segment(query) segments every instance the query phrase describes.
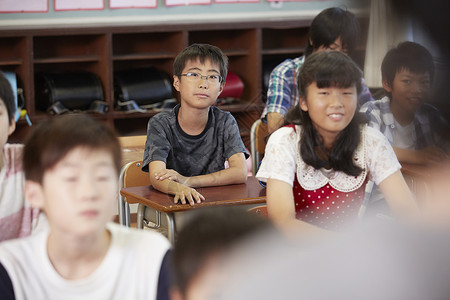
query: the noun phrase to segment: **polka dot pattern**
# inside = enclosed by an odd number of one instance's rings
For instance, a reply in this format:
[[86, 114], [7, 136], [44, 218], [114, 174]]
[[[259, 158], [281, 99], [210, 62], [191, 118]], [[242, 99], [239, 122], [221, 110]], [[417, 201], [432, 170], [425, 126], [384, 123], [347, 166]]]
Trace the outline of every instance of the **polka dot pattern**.
[[325, 229], [338, 230], [342, 227], [349, 221], [355, 221], [357, 217], [359, 209], [363, 201], [365, 189], [365, 183], [358, 189], [352, 192], [340, 192], [328, 184], [319, 189], [313, 190], [307, 190], [303, 189], [295, 177], [293, 189], [296, 213], [296, 218], [320, 227]]

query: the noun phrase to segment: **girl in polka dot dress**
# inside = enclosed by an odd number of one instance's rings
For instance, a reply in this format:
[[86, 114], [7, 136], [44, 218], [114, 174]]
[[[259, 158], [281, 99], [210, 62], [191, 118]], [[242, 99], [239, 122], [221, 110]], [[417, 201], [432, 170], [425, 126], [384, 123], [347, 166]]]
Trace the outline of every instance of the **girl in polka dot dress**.
[[313, 53], [305, 62], [298, 77], [299, 92], [301, 96], [298, 104], [288, 112], [286, 119], [291, 125], [283, 127], [272, 134], [266, 146], [265, 155], [257, 175], [258, 179], [267, 183], [267, 203], [269, 217], [279, 225], [292, 227], [293, 220], [300, 220], [304, 222], [295, 221], [296, 226], [312, 229], [311, 224], [325, 229], [340, 230], [350, 222], [355, 222], [364, 197], [364, 189], [369, 179], [374, 181], [380, 188], [392, 210], [399, 213], [408, 214], [416, 212], [416, 205], [400, 171], [401, 167], [388, 141], [380, 132], [366, 126], [363, 116], [356, 112], [358, 95], [361, 91], [361, 71], [347, 55], [336, 51]]

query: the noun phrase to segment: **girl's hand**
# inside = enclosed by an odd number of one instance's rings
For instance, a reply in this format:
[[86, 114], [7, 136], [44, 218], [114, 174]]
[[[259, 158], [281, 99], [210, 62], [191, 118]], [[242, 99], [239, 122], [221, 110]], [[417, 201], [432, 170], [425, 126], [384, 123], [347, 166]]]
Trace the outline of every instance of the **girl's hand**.
[[174, 198], [174, 203], [177, 204], [180, 200], [182, 204], [186, 204], [187, 202], [192, 206], [196, 203], [201, 203], [201, 201], [205, 200], [204, 196], [199, 193], [194, 189], [187, 186], [182, 185], [178, 185], [180, 186], [179, 188], [180, 190], [175, 193]]
[[163, 181], [162, 180], [168, 179], [173, 181], [178, 182], [184, 185], [187, 179], [187, 178], [179, 174], [179, 173], [172, 169], [164, 169], [160, 170], [155, 173], [155, 179]]

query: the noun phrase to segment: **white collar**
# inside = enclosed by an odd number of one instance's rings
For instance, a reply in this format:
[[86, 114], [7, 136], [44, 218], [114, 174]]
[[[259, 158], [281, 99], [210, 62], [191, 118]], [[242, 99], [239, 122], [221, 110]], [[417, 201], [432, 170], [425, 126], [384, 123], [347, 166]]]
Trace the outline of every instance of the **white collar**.
[[300, 151], [297, 151], [297, 172], [296, 170], [297, 179], [302, 187], [307, 190], [313, 190], [321, 188], [327, 184], [328, 184], [337, 190], [343, 192], [351, 192], [360, 188], [367, 178], [365, 134], [366, 126], [361, 126], [360, 132], [361, 138], [360, 144], [358, 146], [353, 157], [356, 165], [363, 169], [360, 175], [356, 176], [351, 176], [341, 171], [333, 171], [329, 172], [324, 169], [318, 170], [311, 166], [306, 164], [302, 159], [300, 155]]

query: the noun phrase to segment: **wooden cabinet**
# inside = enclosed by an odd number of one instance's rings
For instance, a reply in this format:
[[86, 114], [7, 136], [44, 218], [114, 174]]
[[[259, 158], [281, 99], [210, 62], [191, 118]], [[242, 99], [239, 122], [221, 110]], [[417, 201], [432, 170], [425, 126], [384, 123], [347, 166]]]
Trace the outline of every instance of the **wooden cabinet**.
[[[109, 110], [104, 114], [94, 115], [112, 127], [122, 136], [146, 134], [147, 120], [158, 112], [148, 111], [144, 113], [128, 113], [116, 110], [114, 100], [114, 72], [132, 68], [155, 67], [172, 76], [172, 65], [177, 54], [188, 45], [194, 43], [208, 43], [220, 47], [229, 58], [229, 70], [238, 75], [243, 81], [245, 87], [239, 104], [219, 106], [224, 110], [229, 111], [236, 117], [245, 145], [250, 148], [249, 133], [251, 125], [261, 114], [265, 94], [264, 83], [264, 74], [286, 58], [293, 58], [303, 54], [307, 43], [307, 36], [310, 20], [292, 21], [279, 21], [235, 23], [230, 22], [209, 24], [197, 23], [154, 25], [145, 24], [128, 26], [106, 25], [92, 25], [51, 28], [0, 28], [0, 70], [16, 72], [24, 92], [27, 110], [31, 120], [35, 124], [50, 116], [40, 109], [36, 99], [36, 78], [40, 72], [67, 71], [88, 71], [94, 73], [101, 79], [105, 99]], [[16, 132], [11, 141], [22, 141], [28, 129], [28, 125], [23, 121], [19, 121]]]

